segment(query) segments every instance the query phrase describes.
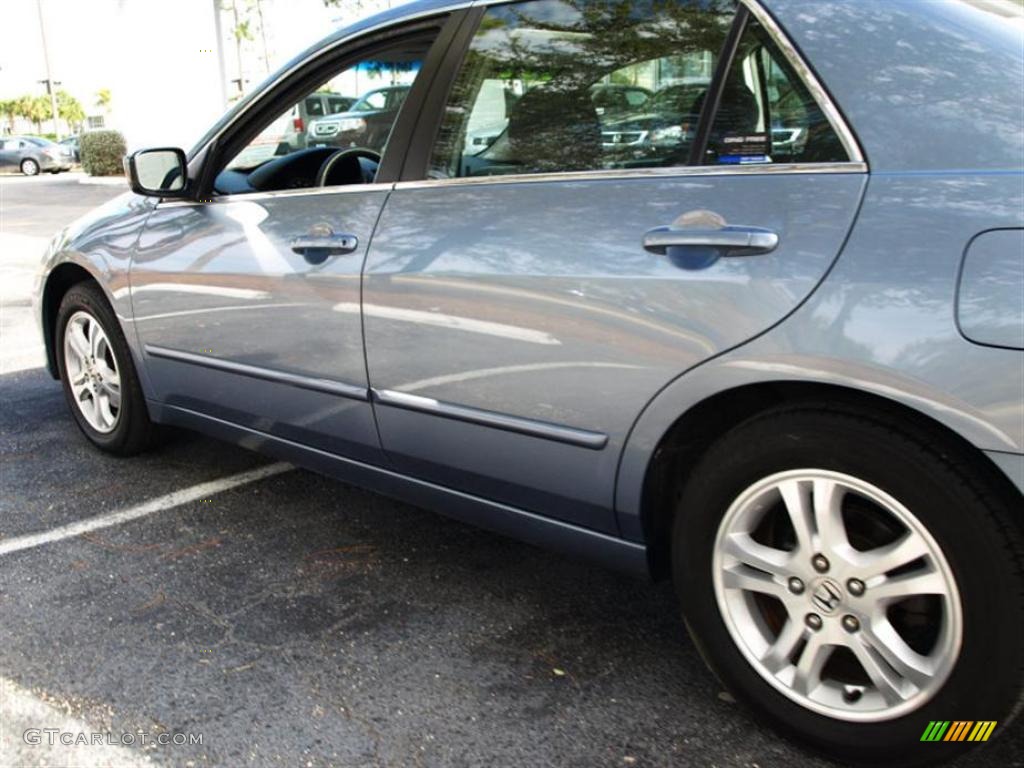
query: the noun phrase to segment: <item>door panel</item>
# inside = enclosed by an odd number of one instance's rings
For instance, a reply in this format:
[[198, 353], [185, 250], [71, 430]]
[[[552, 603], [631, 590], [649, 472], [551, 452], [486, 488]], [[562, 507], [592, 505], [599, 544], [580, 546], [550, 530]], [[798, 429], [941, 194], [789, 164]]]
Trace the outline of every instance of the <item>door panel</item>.
[[[364, 322], [371, 385], [378, 390], [412, 394], [421, 399], [383, 398], [375, 407], [385, 450], [401, 469], [488, 497], [600, 530], [613, 531], [612, 494], [619, 451], [634, 420], [656, 392], [687, 369], [764, 331], [790, 313], [826, 274], [852, 223], [866, 177], [849, 173], [788, 174], [740, 172], [722, 175], [455, 184], [401, 184], [387, 201], [368, 259], [364, 289]], [[772, 253], [723, 257], [700, 263], [647, 252], [642, 245], [645, 232], [677, 222], [683, 213], [710, 210], [730, 225], [765, 228], [780, 236]], [[538, 423], [608, 436], [602, 448], [551, 439], [530, 428]], [[468, 421], [449, 405], [483, 410], [482, 419]], [[496, 422], [508, 416], [516, 430]]]
[[[379, 444], [369, 403], [359, 315], [360, 268], [389, 186], [340, 188], [313, 194], [279, 194], [193, 205], [158, 207], [147, 222], [130, 275], [135, 323], [157, 399], [360, 459], [380, 461]], [[292, 239], [327, 229], [356, 238], [353, 252], [309, 259], [291, 250]]]

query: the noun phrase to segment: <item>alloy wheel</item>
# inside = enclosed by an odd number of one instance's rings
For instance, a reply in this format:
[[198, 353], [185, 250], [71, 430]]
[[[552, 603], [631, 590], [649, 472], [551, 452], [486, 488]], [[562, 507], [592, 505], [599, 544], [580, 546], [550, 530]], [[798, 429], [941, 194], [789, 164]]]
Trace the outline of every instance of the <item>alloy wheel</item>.
[[765, 680], [789, 698], [817, 713], [848, 721], [890, 720], [917, 708], [939, 691], [954, 667], [962, 642], [962, 608], [956, 582], [941, 549], [921, 522], [897, 500], [871, 484], [850, 475], [818, 469], [803, 469], [772, 474], [745, 489], [729, 507], [717, 532], [712, 564], [716, 601], [727, 630], [746, 659]]
[[121, 379], [118, 365], [106, 333], [96, 318], [84, 311], [76, 311], [65, 325], [64, 340], [64, 352], [66, 372], [75, 403], [87, 423], [96, 431], [104, 434], [112, 432], [117, 425], [121, 409]]

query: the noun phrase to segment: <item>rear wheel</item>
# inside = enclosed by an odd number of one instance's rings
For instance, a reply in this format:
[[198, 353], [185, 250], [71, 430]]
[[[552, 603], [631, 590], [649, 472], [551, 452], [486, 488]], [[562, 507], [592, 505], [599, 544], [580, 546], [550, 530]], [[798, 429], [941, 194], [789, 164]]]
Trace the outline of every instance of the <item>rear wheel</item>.
[[973, 742], [946, 743], [940, 753], [921, 738], [930, 721], [996, 721], [1004, 728], [1019, 704], [1024, 666], [1024, 579], [1019, 531], [1011, 528], [1008, 505], [924, 440], [861, 415], [822, 407], [782, 410], [747, 421], [720, 439], [704, 456], [683, 493], [673, 529], [673, 572], [688, 624], [709, 663], [731, 690], [777, 727], [841, 759], [896, 763], [931, 763], [954, 756]]
[[98, 286], [87, 282], [74, 285], [64, 297], [58, 311], [55, 346], [59, 370], [66, 399], [77, 424], [88, 439], [99, 448], [118, 455], [132, 455], [144, 449], [150, 443], [154, 429], [147, 412], [143, 395], [126, 340], [112, 310]]
[[34, 159], [26, 158], [21, 161], [20, 169], [23, 174], [27, 176], [34, 176], [39, 174], [40, 170], [39, 164]]

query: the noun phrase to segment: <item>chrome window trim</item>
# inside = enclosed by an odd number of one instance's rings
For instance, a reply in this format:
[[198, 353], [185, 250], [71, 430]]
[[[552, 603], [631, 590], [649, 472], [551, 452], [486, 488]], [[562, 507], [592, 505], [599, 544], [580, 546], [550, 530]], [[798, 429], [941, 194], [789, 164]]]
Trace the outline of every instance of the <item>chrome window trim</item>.
[[[765, 29], [801, 79], [839, 138], [849, 158], [848, 162], [736, 166], [722, 168], [715, 166], [678, 166], [661, 168], [601, 170], [483, 177], [462, 177], [447, 179], [427, 179], [393, 183], [247, 193], [217, 196], [204, 201], [182, 200], [160, 201], [157, 206], [163, 208], [201, 205], [242, 200], [257, 200], [283, 196], [415, 188], [455, 184], [509, 183], [603, 179], [719, 175], [838, 173], [868, 173], [870, 168], [855, 136], [822, 84], [774, 19], [758, 0], [739, 0]], [[325, 46], [288, 69], [268, 84], [265, 90], [270, 90], [314, 59], [354, 40], [405, 23], [472, 7], [510, 4], [519, 0], [472, 0], [423, 10], [417, 13], [390, 19], [341, 38]], [[197, 157], [248, 113], [261, 99], [254, 99], [202, 146], [197, 148], [193, 156]]]
[[[269, 92], [315, 59], [357, 39], [396, 26], [434, 16], [439, 16], [468, 8], [474, 4], [472, 0], [465, 1], [422, 10], [418, 12], [391, 18], [340, 38], [326, 45], [279, 74], [275, 79], [264, 86], [263, 93]], [[263, 101], [263, 98], [255, 98], [239, 111], [230, 122], [226, 124], [202, 145], [195, 148], [190, 154], [190, 160], [198, 157], [241, 119], [256, 105]]]
[[281, 197], [300, 197], [318, 195], [348, 194], [362, 192], [389, 192], [395, 187], [393, 182], [386, 183], [359, 184], [263, 191], [219, 195], [203, 200], [180, 200], [170, 199], [158, 201], [157, 208], [167, 208], [230, 203], [234, 202], [255, 201]]
[[621, 179], [619, 180], [686, 177], [809, 174], [864, 174], [869, 171], [866, 163], [843, 162], [839, 163], [819, 163], [731, 166], [678, 166], [631, 169], [617, 169], [529, 174], [515, 174], [396, 182], [395, 190], [451, 186], [466, 186], [484, 184], [509, 184]]
[[766, 31], [781, 51], [809, 91], [842, 143], [851, 163], [866, 163], [865, 157], [856, 138], [838, 108], [812, 70], [775, 20], [758, 0], [740, 0]]
[[665, 178], [683, 177], [812, 174], [868, 174], [868, 164], [861, 162], [832, 163], [753, 164], [742, 166], [678, 166], [628, 169], [612, 169], [531, 174], [516, 174], [417, 180], [411, 181], [294, 189], [221, 195], [201, 201], [168, 199], [159, 201], [156, 206], [160, 209], [264, 200], [282, 197], [301, 197], [315, 195], [326, 195], [442, 187], [500, 184]]
[[154, 345], [146, 344], [144, 348], [147, 355], [203, 367], [211, 369], [338, 396], [349, 399], [365, 402], [371, 400], [368, 388], [337, 381], [259, 367], [227, 360]]
[[[788, 163], [740, 166], [678, 166], [636, 169], [595, 170], [536, 174], [513, 174], [485, 177], [459, 177], [444, 179], [429, 179], [398, 182], [395, 189], [408, 189], [453, 184], [509, 183], [555, 181], [568, 181], [580, 179], [601, 179], [717, 175], [756, 175], [760, 173], [784, 174], [833, 173], [867, 173], [869, 169], [859, 143], [829, 95], [810, 68], [773, 18], [757, 0], [738, 0], [763, 27], [794, 69], [837, 135], [849, 159], [842, 162], [820, 163]], [[530, 0], [476, 0], [472, 6], [503, 5]]]
[[378, 404], [423, 413], [428, 415], [461, 421], [567, 444], [592, 450], [602, 450], [608, 443], [608, 434], [586, 430], [464, 406], [457, 405], [403, 392], [385, 390], [372, 390], [373, 401]]

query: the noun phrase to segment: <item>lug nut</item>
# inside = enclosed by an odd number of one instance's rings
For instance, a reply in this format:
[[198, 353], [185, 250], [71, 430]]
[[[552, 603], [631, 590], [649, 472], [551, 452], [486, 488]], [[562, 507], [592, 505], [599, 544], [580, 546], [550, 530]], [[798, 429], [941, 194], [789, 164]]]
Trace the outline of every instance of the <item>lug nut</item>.
[[842, 625], [845, 630], [852, 633], [858, 631], [860, 627], [859, 619], [852, 615], [845, 615], [842, 619]]
[[808, 613], [805, 618], [805, 622], [808, 627], [814, 631], [817, 631], [821, 629], [823, 623], [821, 617], [813, 613]]
[[811, 563], [815, 570], [823, 573], [829, 571], [830, 564], [827, 558], [821, 554], [817, 554], [812, 557]]
[[798, 577], [791, 577], [788, 582], [788, 587], [791, 593], [798, 595], [804, 593], [804, 583]]
[[865, 585], [863, 581], [855, 578], [848, 579], [847, 585], [848, 591], [855, 596], [861, 596], [865, 591]]

